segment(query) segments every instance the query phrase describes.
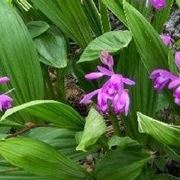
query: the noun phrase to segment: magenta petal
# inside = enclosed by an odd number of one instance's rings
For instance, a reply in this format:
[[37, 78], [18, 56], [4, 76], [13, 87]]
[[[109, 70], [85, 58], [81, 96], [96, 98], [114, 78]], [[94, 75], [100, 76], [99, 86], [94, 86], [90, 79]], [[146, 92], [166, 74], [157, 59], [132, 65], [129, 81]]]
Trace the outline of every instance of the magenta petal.
[[166, 7], [166, 0], [150, 0], [151, 4], [155, 9], [160, 10]]
[[175, 61], [176, 65], [178, 68], [179, 70], [180, 68], [180, 51], [179, 51], [175, 53]]
[[5, 76], [6, 77], [1, 77], [0, 80], [0, 84], [4, 84], [10, 81], [10, 79], [9, 78]]
[[99, 90], [98, 88], [97, 90], [95, 90], [90, 93], [86, 94], [80, 102], [81, 103], [85, 104], [89, 103], [93, 96], [96, 96], [94, 95], [98, 94]]
[[102, 112], [106, 112], [108, 108], [108, 95], [103, 92], [103, 89], [101, 89], [98, 94], [98, 107]]
[[101, 50], [100, 58], [101, 62], [106, 65], [112, 70], [114, 63], [113, 57], [106, 51], [104, 49], [102, 52]]
[[6, 110], [12, 107], [13, 98], [12, 100], [12, 98], [8, 96], [3, 94], [4, 95], [0, 95], [0, 111]]
[[112, 76], [114, 73], [106, 68], [101, 66], [97, 66], [97, 68], [99, 71], [105, 75], [110, 76]]
[[169, 83], [169, 84], [168, 88], [171, 89], [175, 88], [180, 85], [180, 77], [178, 78], [177, 78]]
[[124, 83], [128, 85], [135, 85], [135, 82], [128, 78], [124, 78], [122, 79], [123, 83]]
[[166, 34], [164, 34], [160, 35], [160, 36], [163, 42], [166, 46], [170, 45], [172, 43], [172, 39], [170, 35]]
[[90, 80], [97, 79], [103, 76], [103, 73], [99, 72], [94, 72], [92, 73], [87, 74], [86, 73], [85, 78]]

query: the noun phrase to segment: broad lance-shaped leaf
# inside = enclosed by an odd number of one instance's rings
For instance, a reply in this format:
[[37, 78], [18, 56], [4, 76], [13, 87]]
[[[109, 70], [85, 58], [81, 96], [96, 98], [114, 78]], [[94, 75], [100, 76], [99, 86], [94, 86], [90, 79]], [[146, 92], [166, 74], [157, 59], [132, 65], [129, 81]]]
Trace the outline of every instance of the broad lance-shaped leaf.
[[63, 68], [67, 66], [67, 52], [66, 42], [62, 34], [59, 32], [52, 28], [34, 40], [35, 45], [39, 55], [40, 61], [45, 64], [56, 68]]
[[126, 147], [134, 145], [138, 145], [139, 143], [136, 141], [127, 136], [128, 137], [124, 137], [114, 136], [110, 138], [108, 142], [109, 149], [110, 149], [114, 146], [118, 146], [122, 148], [126, 148]]
[[56, 149], [56, 150], [61, 152], [70, 158], [76, 161], [77, 162], [80, 160], [84, 159], [90, 152], [85, 153], [85, 152], [76, 151], [75, 149], [77, 145], [77, 142], [75, 136], [76, 132], [66, 129], [62, 128], [50, 127], [38, 127], [32, 129], [23, 135], [26, 137], [42, 141], [50, 145]]
[[29, 33], [23, 21], [19, 15], [12, 6], [7, 3], [6, 0], [0, 0], [0, 38], [1, 36], [0, 45], [0, 75], [6, 75], [10, 77], [11, 81], [9, 88], [16, 88], [12, 94], [14, 100], [14, 104], [16, 105], [33, 100], [39, 99], [43, 99], [43, 83], [41, 70], [39, 60]]
[[50, 27], [46, 22], [42, 21], [32, 21], [27, 23], [27, 27], [30, 33], [32, 38], [33, 38], [37, 37], [47, 31]]
[[54, 123], [57, 126], [63, 128], [71, 129], [76, 130], [82, 130], [84, 124], [84, 120], [83, 119], [79, 114], [79, 113], [69, 106], [65, 104], [56, 101], [50, 100], [35, 100], [37, 101], [33, 101], [17, 106], [6, 111], [4, 115], [2, 116], [1, 121], [6, 119], [7, 118], [12, 116], [16, 113], [18, 112], [21, 113], [26, 112], [30, 112], [32, 116], [33, 114], [34, 119], [32, 119], [36, 122], [46, 121]]
[[108, 52], [112, 53], [116, 52], [125, 47], [127, 47], [130, 42], [132, 38], [132, 36], [130, 32], [128, 31], [113, 31], [105, 33], [104, 34], [98, 37], [91, 42], [86, 48], [81, 56], [79, 61], [78, 62], [78, 63], [88, 61], [92, 61], [98, 59], [101, 51], [104, 50], [108, 51]]
[[86, 147], [87, 148], [96, 143], [99, 138], [105, 133], [106, 129], [106, 125], [102, 116], [93, 108], [92, 108], [89, 113], [86, 119], [86, 121], [84, 129], [81, 140], [79, 144], [76, 149], [77, 150], [79, 150], [86, 151]]
[[126, 26], [127, 24], [125, 14], [123, 8], [122, 0], [112, 0], [114, 1], [110, 0], [102, 0], [103, 3], [117, 16], [121, 22], [123, 22]]
[[151, 71], [155, 68], [168, 68], [168, 50], [163, 43], [159, 35], [153, 27], [143, 16], [140, 12], [124, 0], [123, 2], [128, 26], [132, 33], [137, 49], [140, 54], [142, 58], [142, 60], [146, 68], [150, 71]]
[[93, 36], [93, 34], [85, 14], [82, 7], [81, 2], [80, 0], [73, 0], [69, 1], [61, 0], [52, 1], [46, 0], [30, 0], [33, 2], [34, 6], [38, 8], [55, 24], [69, 37], [73, 39], [76, 42], [82, 47], [86, 47], [88, 43], [92, 40]]
[[140, 113], [137, 113], [138, 118], [139, 130], [140, 133], [145, 133], [150, 135], [155, 139], [160, 142], [168, 145], [176, 147], [180, 147], [180, 127], [175, 126], [158, 121], [150, 117], [144, 115]]
[[42, 176], [58, 177], [61, 179], [84, 179], [86, 175], [85, 174], [84, 170], [77, 164], [71, 160], [63, 154], [57, 151], [49, 145], [40, 141], [31, 139], [29, 138], [13, 138], [2, 141], [0, 141], [0, 153], [7, 161], [16, 166], [24, 169], [31, 173]]
[[[147, 162], [147, 161], [151, 159], [150, 153], [145, 150], [141, 148], [141, 145], [137, 145], [132, 143], [127, 146], [126, 142], [124, 142], [125, 144], [124, 148], [120, 147], [114, 150], [109, 151], [98, 163], [97, 161], [96, 170], [95, 169], [97, 180], [111, 180], [109, 179], [116, 180], [121, 180], [119, 179], [126, 180], [133, 180], [137, 178], [142, 171], [143, 167]], [[123, 144], [120, 145], [123, 146]]]

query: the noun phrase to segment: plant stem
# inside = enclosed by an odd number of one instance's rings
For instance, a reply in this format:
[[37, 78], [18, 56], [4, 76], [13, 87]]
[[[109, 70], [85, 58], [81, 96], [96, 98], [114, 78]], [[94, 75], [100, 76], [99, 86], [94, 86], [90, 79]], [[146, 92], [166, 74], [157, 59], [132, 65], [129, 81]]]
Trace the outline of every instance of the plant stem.
[[120, 136], [120, 128], [118, 120], [116, 116], [112, 113], [109, 114], [109, 119], [110, 119], [114, 130], [114, 134], [118, 136]]

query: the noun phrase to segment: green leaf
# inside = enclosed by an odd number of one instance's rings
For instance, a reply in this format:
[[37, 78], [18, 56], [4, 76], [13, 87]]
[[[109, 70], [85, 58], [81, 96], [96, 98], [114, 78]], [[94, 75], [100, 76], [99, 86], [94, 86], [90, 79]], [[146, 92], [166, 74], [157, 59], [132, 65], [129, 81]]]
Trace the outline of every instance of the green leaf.
[[24, 135], [33, 139], [34, 139], [42, 141], [50, 145], [70, 158], [77, 161], [77, 162], [87, 156], [87, 153], [76, 151], [75, 149], [77, 145], [76, 141], [75, 136], [76, 133], [67, 129], [64, 129], [52, 127], [39, 127], [31, 130], [27, 133]]
[[101, 51], [104, 50], [105, 50], [111, 53], [116, 52], [125, 47], [127, 47], [130, 42], [132, 37], [130, 32], [128, 31], [113, 31], [105, 33], [92, 41], [87, 47], [84, 51], [79, 60], [78, 63], [88, 61], [92, 61], [98, 59]]
[[16, 166], [24, 169], [31, 173], [42, 176], [45, 176], [58, 177], [62, 179], [81, 179], [85, 178], [85, 174], [84, 172], [80, 167], [80, 166], [68, 158], [63, 154], [57, 151], [47, 144], [40, 141], [29, 139], [31, 138], [14, 138], [3, 141], [0, 142], [0, 153], [7, 161]]
[[127, 22], [130, 30], [131, 30], [138, 52], [139, 52], [143, 62], [148, 71], [152, 71], [155, 68], [167, 68], [168, 66], [168, 60], [167, 62], [168, 56], [168, 52], [167, 48], [163, 43], [159, 35], [149, 22], [144, 18], [142, 14], [135, 9], [135, 8], [125, 1], [124, 2], [124, 6]]
[[137, 113], [138, 118], [139, 130], [140, 133], [145, 133], [151, 135], [153, 138], [162, 143], [176, 147], [180, 147], [180, 128], [178, 128], [175, 126], [171, 125], [161, 122], [149, 117], [144, 115], [140, 113]]
[[69, 37], [79, 44], [82, 47], [86, 47], [88, 43], [92, 40], [93, 34], [92, 32], [86, 16], [83, 10], [80, 0], [73, 0], [69, 1], [59, 0], [54, 1], [44, 0], [30, 0], [33, 2], [34, 6], [38, 8], [56, 25]]
[[51, 29], [34, 40], [37, 51], [40, 57], [40, 61], [45, 64], [56, 68], [63, 68], [67, 66], [67, 52], [66, 42], [62, 34], [61, 34], [56, 31], [54, 31]]
[[103, 31], [102, 30], [101, 18], [98, 10], [93, 0], [84, 0], [86, 1], [82, 1], [82, 6], [84, 10], [84, 12], [86, 15], [89, 23], [92, 29], [96, 36], [97, 36], [101, 35]]
[[123, 149], [119, 148], [115, 150], [112, 150], [109, 152], [107, 154], [102, 160], [97, 163], [96, 171], [97, 179], [100, 180], [100, 179], [107, 180], [111, 179], [116, 180], [122, 179], [125, 180], [134, 180], [141, 172], [145, 163], [150, 159], [150, 154], [148, 153], [139, 146], [134, 145], [130, 146], [127, 147]]
[[27, 29], [22, 19], [21, 18], [12, 6], [7, 4], [6, 0], [0, 0], [0, 35], [1, 39], [0, 44], [0, 65], [1, 63], [0, 69], [1, 75], [6, 75], [10, 77], [11, 81], [9, 88], [15, 88], [12, 94], [15, 105], [21, 104], [29, 101], [39, 99], [43, 99], [43, 82], [41, 70], [40, 65], [37, 54], [33, 45], [33, 42]]
[[92, 107], [86, 119], [86, 121], [84, 129], [81, 140], [79, 144], [76, 149], [77, 150], [86, 151], [86, 147], [87, 148], [96, 143], [99, 138], [105, 133], [106, 129], [106, 125], [102, 116], [93, 108]]
[[180, 9], [180, 0], [176, 0], [176, 3]]
[[110, 21], [108, 8], [106, 7], [102, 1], [99, 1], [99, 11], [101, 16], [101, 20], [103, 29], [103, 32], [109, 32], [111, 30], [111, 26]]
[[26, 112], [30, 112], [32, 116], [33, 114], [34, 120], [35, 122], [44, 121], [52, 122], [53, 123], [57, 126], [63, 128], [65, 128], [77, 130], [82, 130], [84, 122], [83, 118], [79, 115], [79, 113], [74, 110], [74, 109], [67, 105], [56, 101], [50, 100], [35, 100], [37, 101], [33, 101], [17, 106], [6, 111], [5, 114], [1, 117], [1, 121], [4, 120], [9, 117], [14, 115], [14, 114], [18, 112], [21, 113]]
[[123, 8], [122, 0], [112, 0], [114, 1], [110, 0], [102, 0], [103, 3], [117, 16], [119, 20], [125, 24], [126, 26], [127, 24], [126, 19]]
[[46, 22], [42, 21], [32, 21], [27, 23], [27, 27], [30, 33], [32, 38], [33, 38], [37, 37], [47, 31], [50, 27]]
[[109, 149], [110, 149], [114, 146], [118, 146], [122, 148], [126, 148], [127, 146], [138, 145], [139, 143], [138, 142], [134, 140], [129, 137], [125, 137], [113, 136], [108, 142]]

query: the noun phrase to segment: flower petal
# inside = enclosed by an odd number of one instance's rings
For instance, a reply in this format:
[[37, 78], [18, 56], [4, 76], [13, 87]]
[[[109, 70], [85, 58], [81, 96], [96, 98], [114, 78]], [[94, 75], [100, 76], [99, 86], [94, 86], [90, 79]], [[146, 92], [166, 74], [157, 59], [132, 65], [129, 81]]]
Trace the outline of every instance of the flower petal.
[[102, 63], [106, 65], [112, 70], [114, 65], [114, 61], [113, 58], [107, 51], [103, 50], [104, 51], [101, 51], [100, 55], [100, 59]]
[[110, 76], [112, 76], [114, 73], [106, 68], [101, 66], [97, 66], [97, 68], [99, 71], [105, 75]]
[[176, 65], [178, 68], [179, 70], [180, 68], [180, 51], [179, 51], [175, 53], [175, 61]]
[[128, 78], [122, 78], [123, 83], [127, 84], [128, 85], [135, 85], [135, 81], [132, 80]]
[[168, 88], [171, 89], [175, 88], [180, 85], [180, 77], [178, 78], [177, 78], [169, 83], [169, 84]]
[[104, 74], [100, 72], [93, 72], [88, 74], [87, 75], [86, 73], [85, 78], [90, 80], [97, 79], [103, 76]]
[[4, 84], [10, 81], [10, 79], [9, 78], [5, 76], [6, 77], [1, 77], [0, 80], [0, 84]]
[[98, 94], [99, 90], [98, 88], [97, 90], [95, 90], [90, 93], [86, 94], [80, 102], [81, 103], [85, 104], [89, 103], [93, 96], [96, 96], [94, 95]]

